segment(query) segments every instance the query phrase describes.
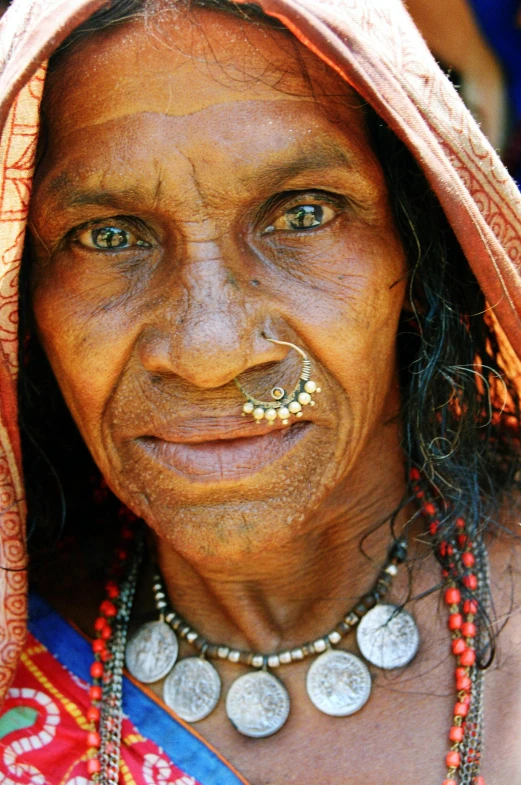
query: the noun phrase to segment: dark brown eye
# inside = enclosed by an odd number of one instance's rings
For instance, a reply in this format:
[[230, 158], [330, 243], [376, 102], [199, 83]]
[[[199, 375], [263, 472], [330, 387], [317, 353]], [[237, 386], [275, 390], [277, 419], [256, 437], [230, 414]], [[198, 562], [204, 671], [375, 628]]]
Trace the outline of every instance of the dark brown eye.
[[114, 226], [104, 226], [104, 227], [93, 229], [89, 229], [78, 236], [77, 241], [88, 248], [100, 250], [113, 250], [124, 249], [136, 246], [149, 246], [146, 242], [137, 238], [134, 234], [120, 227]]
[[304, 231], [316, 228], [326, 224], [336, 216], [337, 212], [332, 206], [321, 204], [299, 204], [287, 210], [274, 221], [265, 231], [272, 232], [277, 230], [282, 231]]
[[308, 229], [321, 225], [323, 218], [323, 208], [319, 205], [300, 205], [286, 212], [286, 219], [291, 228], [299, 230]]

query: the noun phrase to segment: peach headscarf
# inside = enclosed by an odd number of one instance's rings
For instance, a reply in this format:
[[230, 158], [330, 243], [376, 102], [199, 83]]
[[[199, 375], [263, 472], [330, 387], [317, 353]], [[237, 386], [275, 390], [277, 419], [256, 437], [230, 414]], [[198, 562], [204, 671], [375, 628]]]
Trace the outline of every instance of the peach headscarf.
[[[431, 55], [400, 0], [256, 0], [266, 13], [279, 18], [300, 40], [348, 81], [375, 109], [412, 151], [439, 199], [512, 350], [521, 357], [521, 194]], [[14, 0], [0, 26], [0, 184], [0, 568], [0, 699], [10, 683], [24, 639], [26, 611], [26, 585], [24, 531], [24, 500], [16, 400], [18, 278], [30, 195], [39, 122], [39, 106], [45, 78], [45, 61], [72, 29], [105, 4], [107, 0]]]

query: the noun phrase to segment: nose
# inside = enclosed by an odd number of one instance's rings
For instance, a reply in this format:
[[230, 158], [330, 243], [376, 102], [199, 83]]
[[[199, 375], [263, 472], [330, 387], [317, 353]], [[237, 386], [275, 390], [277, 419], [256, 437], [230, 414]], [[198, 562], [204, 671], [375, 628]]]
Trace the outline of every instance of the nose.
[[262, 337], [264, 323], [260, 299], [247, 292], [248, 284], [237, 280], [237, 276], [219, 257], [186, 264], [178, 276], [178, 283], [171, 283], [160, 299], [159, 311], [140, 336], [139, 347], [140, 360], [145, 369], [151, 373], [165, 375], [175, 375], [202, 389], [216, 388], [227, 384], [249, 367], [275, 359], [278, 351]]

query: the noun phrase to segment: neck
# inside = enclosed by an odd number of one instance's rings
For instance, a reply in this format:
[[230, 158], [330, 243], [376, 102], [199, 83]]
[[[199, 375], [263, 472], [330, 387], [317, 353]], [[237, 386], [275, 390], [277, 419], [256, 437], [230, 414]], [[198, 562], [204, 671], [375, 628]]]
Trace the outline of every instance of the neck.
[[[380, 566], [385, 562], [392, 539], [388, 521], [402, 501], [405, 491], [405, 482], [400, 461], [396, 461], [396, 471], [387, 473], [385, 481], [379, 472], [374, 472], [372, 481], [358, 484], [350, 478], [350, 494], [345, 487], [338, 487], [328, 500], [282, 542], [263, 543], [262, 548], [222, 558], [194, 559], [178, 552], [165, 540], [156, 538], [156, 555], [172, 605], [208, 640], [240, 648], [267, 652], [299, 645], [328, 631], [362, 595], [371, 588]], [[399, 534], [407, 520], [414, 514], [414, 508], [405, 507], [397, 514], [393, 531]]]

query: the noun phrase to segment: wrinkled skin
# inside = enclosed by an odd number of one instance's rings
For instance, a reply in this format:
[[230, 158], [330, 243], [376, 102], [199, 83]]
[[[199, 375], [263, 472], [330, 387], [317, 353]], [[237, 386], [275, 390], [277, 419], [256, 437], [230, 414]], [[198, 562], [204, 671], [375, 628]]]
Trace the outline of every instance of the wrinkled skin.
[[[376, 569], [359, 551], [360, 538], [394, 511], [405, 489], [399, 430], [395, 343], [406, 287], [406, 261], [393, 224], [384, 177], [369, 143], [359, 99], [327, 68], [285, 35], [207, 11], [184, 18], [167, 14], [152, 20], [147, 34], [139, 21], [82, 43], [52, 76], [45, 101], [46, 143], [35, 181], [31, 218], [33, 248], [32, 297], [39, 336], [68, 405], [86, 443], [113, 491], [150, 525], [170, 596], [187, 618], [209, 638], [266, 651], [296, 645], [324, 633], [371, 584]], [[426, 769], [441, 780], [449, 703], [442, 699], [433, 705], [420, 692], [450, 692], [450, 664], [446, 662], [433, 680], [423, 676], [442, 659], [446, 637], [432, 597], [419, 612], [419, 625], [438, 641], [407, 672], [413, 694], [382, 694], [347, 724], [317, 714], [304, 695], [304, 666], [294, 665], [284, 676], [294, 703], [285, 731], [260, 743], [239, 738], [224, 718], [222, 706], [199, 727], [255, 783], [284, 785], [317, 776], [322, 783], [419, 783]], [[243, 399], [233, 380], [237, 377], [257, 397], [265, 397], [276, 383], [290, 388], [301, 368], [296, 353], [268, 342], [266, 336], [295, 343], [309, 354], [321, 392], [299, 422], [271, 427], [240, 417]], [[386, 710], [398, 717], [420, 716], [407, 780], [396, 747], [403, 742], [401, 723], [377, 730]], [[377, 564], [385, 558], [389, 529], [380, 527], [369, 544]], [[436, 584], [439, 575], [430, 562], [419, 573], [417, 590]], [[238, 671], [225, 663], [220, 670], [226, 686]], [[397, 582], [397, 598], [406, 596], [406, 578]], [[366, 751], [353, 768], [353, 749]]]
[[[119, 36], [117, 64], [111, 58], [112, 39], [85, 47], [89, 59], [81, 77], [49, 91], [48, 104], [61, 110], [49, 118], [49, 145], [35, 185], [32, 219], [40, 262], [34, 267], [34, 308], [43, 346], [86, 443], [115, 492], [176, 547], [188, 555], [234, 558], [278, 538], [279, 546], [321, 516], [332, 495], [343, 494], [345, 506], [374, 486], [374, 478], [361, 479], [382, 452], [394, 458], [398, 394], [395, 382], [395, 336], [405, 290], [405, 261], [392, 223], [384, 180], [364, 132], [364, 115], [355, 96], [308, 55], [309, 75], [338, 100], [315, 101], [295, 59], [275, 70], [283, 56], [281, 36], [261, 32], [259, 53], [238, 36], [230, 41], [230, 63], [200, 64], [209, 51], [204, 39], [194, 45], [193, 57], [127, 30]], [[294, 342], [310, 354], [322, 392], [297, 426], [271, 428], [240, 417], [243, 398], [232, 380], [237, 376], [249, 390], [266, 394], [276, 382], [290, 386], [299, 372], [297, 353], [267, 342], [265, 336]], [[111, 226], [123, 248], [97, 250], [95, 230]], [[303, 204], [317, 227], [299, 229], [291, 218]], [[273, 72], [256, 79], [269, 62]]]

